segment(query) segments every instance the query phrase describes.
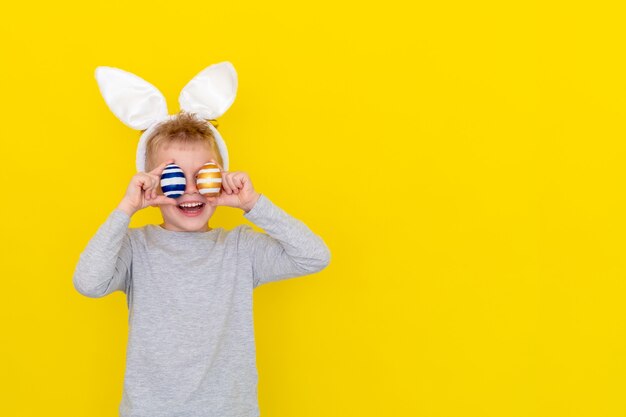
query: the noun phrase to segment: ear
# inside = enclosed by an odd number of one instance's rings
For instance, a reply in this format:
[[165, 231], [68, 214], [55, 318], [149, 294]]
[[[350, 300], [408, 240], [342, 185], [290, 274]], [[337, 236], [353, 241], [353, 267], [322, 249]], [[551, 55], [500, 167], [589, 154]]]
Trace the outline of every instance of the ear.
[[168, 115], [166, 101], [163, 95], [156, 87], [139, 77], [129, 72], [114, 67], [100, 66], [95, 69], [95, 76], [101, 93], [106, 103], [115, 116], [128, 126], [137, 130], [145, 130], [154, 123], [162, 119]]
[[206, 68], [196, 75], [181, 91], [179, 98], [180, 107], [187, 112], [192, 112], [205, 119], [215, 119], [225, 113], [232, 104], [236, 95], [238, 84], [237, 74], [232, 64], [228, 60], [212, 65]]

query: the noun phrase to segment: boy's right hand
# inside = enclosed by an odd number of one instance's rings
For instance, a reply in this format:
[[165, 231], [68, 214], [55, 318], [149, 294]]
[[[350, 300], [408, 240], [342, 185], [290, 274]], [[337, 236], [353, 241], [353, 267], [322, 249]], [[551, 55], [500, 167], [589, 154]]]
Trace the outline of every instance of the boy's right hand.
[[125, 211], [130, 217], [136, 212], [148, 206], [155, 206], [165, 204], [177, 205], [176, 199], [157, 193], [157, 189], [160, 185], [161, 174], [168, 164], [175, 161], [171, 159], [162, 163], [153, 170], [149, 172], [139, 172], [133, 176], [128, 187], [125, 195], [118, 207], [118, 209]]

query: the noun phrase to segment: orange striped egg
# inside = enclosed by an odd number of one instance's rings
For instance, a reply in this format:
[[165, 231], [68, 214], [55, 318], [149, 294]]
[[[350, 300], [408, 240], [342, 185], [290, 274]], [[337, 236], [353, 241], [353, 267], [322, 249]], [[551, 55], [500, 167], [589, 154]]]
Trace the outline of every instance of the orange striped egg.
[[201, 194], [207, 197], [215, 197], [219, 195], [221, 190], [222, 180], [221, 172], [217, 164], [210, 162], [204, 164], [196, 175], [196, 184], [197, 188]]

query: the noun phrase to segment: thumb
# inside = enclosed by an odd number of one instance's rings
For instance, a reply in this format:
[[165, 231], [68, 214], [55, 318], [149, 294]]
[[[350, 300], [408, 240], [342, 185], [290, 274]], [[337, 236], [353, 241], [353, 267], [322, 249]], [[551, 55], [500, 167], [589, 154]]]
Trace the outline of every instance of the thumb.
[[207, 201], [207, 203], [211, 206], [218, 206], [222, 204], [221, 194], [220, 196], [206, 197]]
[[178, 205], [177, 201], [173, 198], [168, 197], [164, 195], [157, 195], [150, 203], [151, 206], [155, 207], [159, 205]]

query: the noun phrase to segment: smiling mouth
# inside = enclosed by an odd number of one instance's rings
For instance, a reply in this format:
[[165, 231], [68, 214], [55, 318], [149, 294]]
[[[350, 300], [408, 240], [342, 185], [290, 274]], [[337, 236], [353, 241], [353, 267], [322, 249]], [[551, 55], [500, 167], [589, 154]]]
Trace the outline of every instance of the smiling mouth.
[[186, 207], [179, 205], [177, 206], [180, 211], [184, 214], [188, 216], [194, 216], [200, 214], [203, 210], [206, 204], [204, 203], [200, 203], [199, 205], [192, 207]]

